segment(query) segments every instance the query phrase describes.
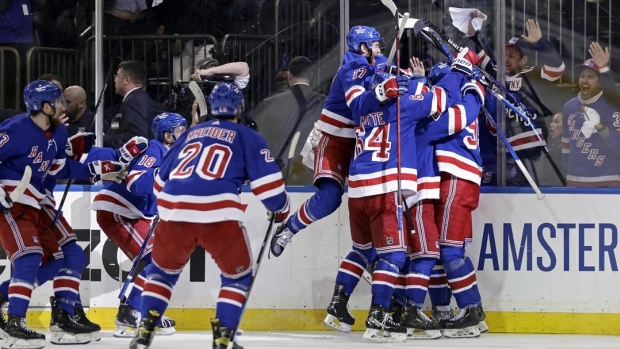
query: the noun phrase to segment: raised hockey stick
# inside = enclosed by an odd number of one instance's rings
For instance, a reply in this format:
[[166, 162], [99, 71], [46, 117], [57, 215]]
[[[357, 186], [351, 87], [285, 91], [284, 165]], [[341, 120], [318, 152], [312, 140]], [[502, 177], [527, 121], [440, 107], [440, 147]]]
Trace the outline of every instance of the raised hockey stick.
[[[244, 314], [248, 300], [258, 273], [259, 268], [268, 242], [275, 219], [275, 213], [269, 212], [270, 216], [269, 223], [266, 233], [259, 252], [257, 260], [254, 267], [252, 278], [249, 285], [241, 308], [241, 312], [238, 323], [237, 328], [238, 328], [240, 324]], [[237, 334], [237, 329], [234, 329], [231, 334], [231, 338], [229, 343], [226, 349], [233, 349], [234, 345], [234, 340]]]
[[284, 176], [285, 183], [286, 183], [292, 171], [292, 159], [294, 158], [295, 154], [296, 147], [300, 137], [300, 131], [297, 131], [291, 140], [291, 144], [290, 145], [288, 154], [287, 163], [285, 167]]
[[159, 220], [159, 216], [157, 215], [152, 222], [149, 230], [145, 237], [144, 241], [138, 254], [130, 270], [128, 275], [125, 279], [122, 287], [118, 296], [118, 298], [122, 301], [125, 293], [129, 285], [132, 281], [135, 273], [140, 262], [143, 256], [149, 241]]
[[[406, 23], [409, 18], [409, 13], [405, 13], [402, 17], [401, 21], [401, 25], [399, 27], [397, 31], [397, 35], [398, 35], [395, 39], [390, 52], [387, 60], [386, 67], [390, 67], [397, 51], [399, 51], [398, 46], [400, 39], [402, 36], [404, 32]], [[395, 14], [396, 17], [399, 14]], [[400, 69], [399, 65], [397, 68]]]
[[32, 174], [31, 166], [26, 165], [24, 172], [20, 181], [16, 187], [13, 190], [5, 199], [9, 204], [16, 202], [23, 194], [29, 185]]
[[[396, 105], [397, 119], [396, 126], [397, 148], [397, 223], [399, 234], [399, 236], [403, 236], [403, 209], [402, 186], [402, 178], [401, 139], [400, 94], [398, 92]], [[396, 75], [400, 77], [400, 39], [401, 27], [403, 27], [409, 17], [409, 13], [405, 13], [402, 18], [399, 24], [399, 18], [398, 11], [395, 11], [394, 13], [397, 36], [395, 39], [396, 49]]]
[[[487, 84], [487, 90], [502, 103], [524, 120], [525, 120], [538, 139], [545, 155], [552, 167], [554, 171], [563, 184], [566, 185], [566, 180], [562, 175], [558, 166], [551, 156], [545, 142], [540, 136], [530, 116], [532, 113], [527, 106], [526, 106], [503, 85], [498, 82], [490, 73], [482, 69], [477, 69], [485, 78], [489, 84]], [[459, 51], [463, 48], [456, 43], [439, 30], [429, 21], [425, 19], [419, 19], [413, 29], [417, 35], [421, 33], [423, 37], [446, 55], [451, 54], [445, 43], [447, 42], [455, 50]], [[514, 102], [509, 101], [496, 91], [496, 88], [500, 90]]]
[[203, 92], [195, 81], [191, 81], [189, 84], [189, 88], [194, 96], [198, 104], [200, 110], [199, 117], [208, 114], [207, 106], [205, 98]]

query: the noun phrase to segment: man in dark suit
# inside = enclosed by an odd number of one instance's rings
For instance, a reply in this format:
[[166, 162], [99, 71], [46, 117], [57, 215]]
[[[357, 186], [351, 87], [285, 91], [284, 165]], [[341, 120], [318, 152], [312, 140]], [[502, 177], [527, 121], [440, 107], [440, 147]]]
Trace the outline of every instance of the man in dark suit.
[[[290, 61], [288, 67], [289, 74], [288, 82], [291, 89], [263, 100], [254, 110], [252, 116], [258, 125], [259, 132], [265, 139], [273, 156], [284, 171], [285, 178], [290, 177], [286, 184], [312, 184], [313, 171], [302, 165], [300, 153], [307, 138], [319, 117], [325, 101], [325, 96], [314, 91], [309, 84], [313, 76], [313, 64], [307, 57], [297, 56]], [[294, 145], [295, 149], [293, 161], [289, 164], [288, 157], [289, 150], [296, 133], [299, 133], [298, 142]]]
[[155, 116], [152, 100], [145, 90], [144, 85], [146, 81], [146, 68], [142, 62], [130, 60], [121, 62], [117, 71], [114, 77], [115, 87], [115, 93], [124, 98], [117, 113], [112, 119], [109, 130], [109, 134], [104, 135], [103, 143], [105, 147], [118, 148], [135, 136], [142, 136], [150, 139], [154, 138], [150, 130], [151, 123]]

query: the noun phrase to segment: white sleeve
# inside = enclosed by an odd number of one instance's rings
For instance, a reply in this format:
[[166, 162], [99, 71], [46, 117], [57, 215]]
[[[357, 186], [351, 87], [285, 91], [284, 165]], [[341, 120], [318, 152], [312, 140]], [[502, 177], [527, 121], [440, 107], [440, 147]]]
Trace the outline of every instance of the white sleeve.
[[236, 76], [234, 81], [237, 86], [239, 89], [243, 89], [248, 85], [250, 78], [250, 74], [246, 74], [248, 75], [240, 76]]

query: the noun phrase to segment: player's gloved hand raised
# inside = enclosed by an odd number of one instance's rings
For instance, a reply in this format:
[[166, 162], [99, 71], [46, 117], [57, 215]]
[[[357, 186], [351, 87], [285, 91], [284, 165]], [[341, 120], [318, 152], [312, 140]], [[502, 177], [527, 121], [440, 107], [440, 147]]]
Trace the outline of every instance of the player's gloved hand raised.
[[474, 70], [474, 66], [477, 64], [479, 59], [476, 53], [468, 48], [463, 48], [457, 55], [452, 62], [451, 67], [454, 70], [459, 71], [468, 76], [472, 76]]
[[383, 102], [387, 101], [389, 99], [404, 95], [407, 91], [408, 87], [408, 82], [410, 77], [406, 75], [399, 75], [397, 76], [393, 76], [379, 84], [375, 88], [375, 95], [378, 101]]
[[286, 203], [284, 207], [278, 211], [271, 213], [275, 215], [274, 220], [275, 223], [279, 223], [283, 222], [288, 218], [290, 211], [290, 201], [288, 195], [286, 197]]
[[117, 183], [121, 183], [126, 178], [128, 173], [126, 169], [124, 164], [120, 162], [110, 161], [104, 160], [106, 161], [95, 161], [88, 163], [88, 167], [91, 174], [90, 181], [94, 183], [101, 181], [113, 181]]
[[481, 106], [484, 105], [486, 92], [483, 85], [479, 81], [475, 80], [471, 80], [463, 85], [461, 89], [461, 91], [463, 96], [463, 98], [466, 94], [471, 93], [476, 97], [478, 101]]
[[139, 136], [135, 136], [118, 149], [119, 156], [118, 158], [120, 162], [126, 165], [130, 163], [134, 158], [143, 152], [148, 148], [148, 141], [146, 138]]
[[3, 186], [0, 185], [0, 210], [5, 211], [6, 211], [10, 210], [13, 206], [13, 202], [5, 191], [3, 187]]
[[66, 152], [67, 156], [72, 157], [76, 156], [79, 157], [85, 153], [89, 153], [93, 146], [94, 146], [96, 137], [94, 133], [90, 133], [80, 132], [68, 138], [66, 145]]

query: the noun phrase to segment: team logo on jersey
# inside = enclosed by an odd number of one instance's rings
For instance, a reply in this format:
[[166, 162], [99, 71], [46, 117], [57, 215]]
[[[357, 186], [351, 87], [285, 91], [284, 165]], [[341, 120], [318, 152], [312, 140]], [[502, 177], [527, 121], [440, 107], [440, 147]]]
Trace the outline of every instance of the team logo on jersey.
[[393, 239], [392, 237], [388, 237], [386, 240], [387, 244], [389, 245], [393, 244]]

